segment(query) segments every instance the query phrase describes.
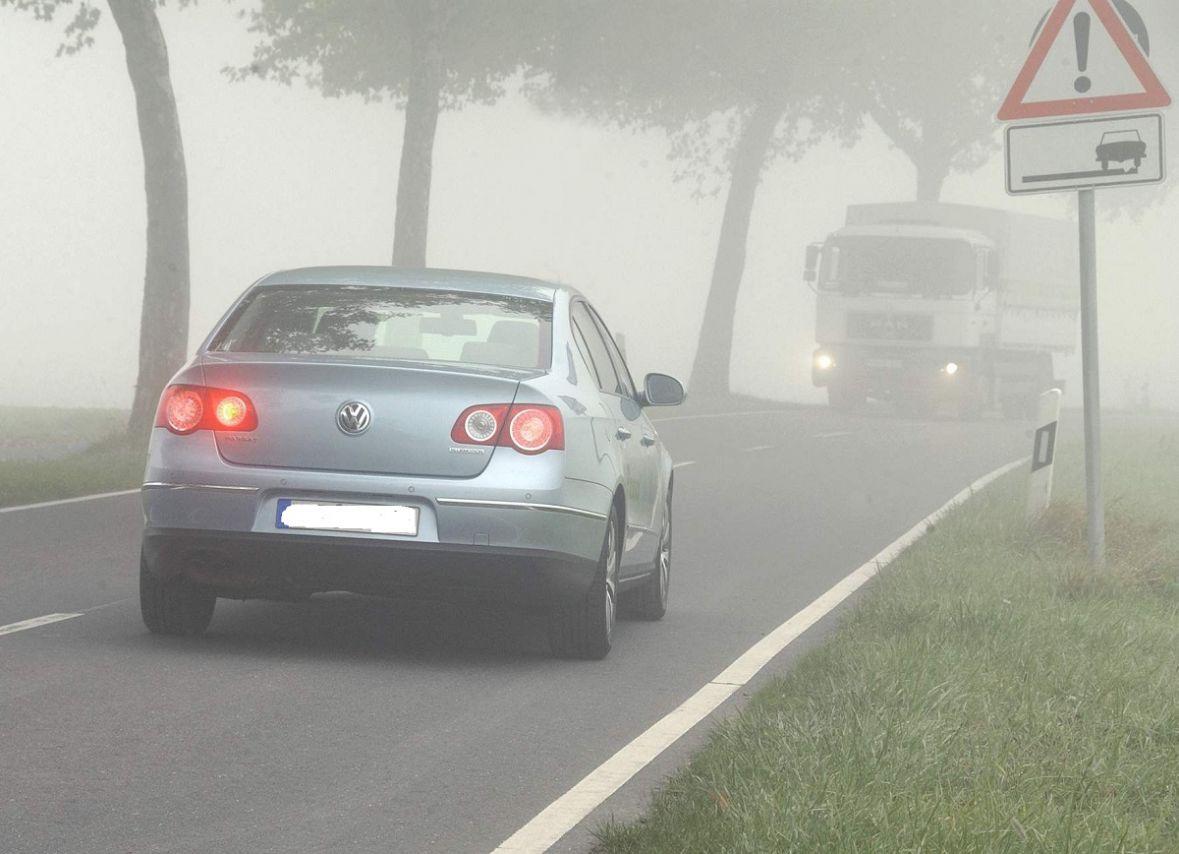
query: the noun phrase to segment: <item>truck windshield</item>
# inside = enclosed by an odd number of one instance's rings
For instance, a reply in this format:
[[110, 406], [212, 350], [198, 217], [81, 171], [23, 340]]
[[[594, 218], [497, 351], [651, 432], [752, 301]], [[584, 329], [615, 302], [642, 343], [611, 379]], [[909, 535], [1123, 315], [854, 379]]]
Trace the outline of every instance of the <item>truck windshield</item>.
[[934, 297], [943, 297], [971, 294], [979, 277], [976, 256], [969, 242], [954, 239], [872, 236], [839, 237], [829, 242], [824, 251], [821, 284], [824, 289], [849, 294], [882, 293]]

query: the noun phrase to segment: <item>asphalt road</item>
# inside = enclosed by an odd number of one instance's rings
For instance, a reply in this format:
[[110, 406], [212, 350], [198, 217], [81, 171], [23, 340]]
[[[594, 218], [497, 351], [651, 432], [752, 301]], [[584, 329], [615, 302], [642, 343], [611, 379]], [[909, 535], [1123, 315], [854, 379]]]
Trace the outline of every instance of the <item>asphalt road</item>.
[[[602, 663], [568, 662], [548, 658], [542, 623], [508, 614], [340, 595], [316, 597], [304, 605], [221, 601], [207, 637], [190, 640], [149, 636], [140, 621], [136, 596], [140, 513], [137, 495], [0, 514], [0, 626], [56, 612], [86, 612], [76, 619], [0, 636], [0, 852], [488, 852], [636, 735], [683, 701], [759, 639], [976, 478], [1029, 451], [1026, 424], [903, 421], [879, 415], [845, 416], [805, 407], [756, 414], [664, 420], [658, 428], [680, 467], [676, 487], [676, 534], [670, 613], [662, 623], [621, 622], [611, 656]], [[557, 847], [583, 851], [591, 828], [611, 815], [632, 816], [648, 799], [651, 786], [698, 742], [703, 725], [615, 795]], [[827, 619], [804, 640], [813, 644], [834, 622]], [[770, 669], [787, 666], [789, 650]]]

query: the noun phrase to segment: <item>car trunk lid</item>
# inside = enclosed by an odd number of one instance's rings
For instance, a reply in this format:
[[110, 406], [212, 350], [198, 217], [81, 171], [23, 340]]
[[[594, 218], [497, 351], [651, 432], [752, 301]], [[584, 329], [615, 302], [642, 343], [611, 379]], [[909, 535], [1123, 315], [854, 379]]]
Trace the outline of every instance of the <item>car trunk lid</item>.
[[[496, 449], [489, 447], [454, 446], [449, 433], [462, 410], [477, 403], [513, 403], [522, 376], [510, 371], [486, 371], [410, 364], [251, 356], [243, 357], [219, 354], [205, 358], [203, 368], [206, 385], [243, 392], [252, 399], [258, 414], [258, 428], [248, 433], [217, 432], [216, 441], [223, 459], [239, 465], [428, 477], [474, 477], [482, 472]], [[368, 425], [352, 435], [343, 428], [362, 426], [340, 417], [343, 406], [360, 403], [369, 411]]]

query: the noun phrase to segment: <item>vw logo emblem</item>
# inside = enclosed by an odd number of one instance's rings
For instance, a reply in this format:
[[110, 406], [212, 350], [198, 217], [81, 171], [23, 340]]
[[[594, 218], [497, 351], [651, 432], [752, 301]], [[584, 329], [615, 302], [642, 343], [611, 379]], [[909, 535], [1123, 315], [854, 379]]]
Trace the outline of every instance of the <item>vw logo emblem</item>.
[[350, 401], [341, 405], [336, 414], [337, 425], [342, 432], [348, 435], [359, 435], [365, 432], [370, 427], [372, 418], [371, 411], [367, 405], [358, 401]]

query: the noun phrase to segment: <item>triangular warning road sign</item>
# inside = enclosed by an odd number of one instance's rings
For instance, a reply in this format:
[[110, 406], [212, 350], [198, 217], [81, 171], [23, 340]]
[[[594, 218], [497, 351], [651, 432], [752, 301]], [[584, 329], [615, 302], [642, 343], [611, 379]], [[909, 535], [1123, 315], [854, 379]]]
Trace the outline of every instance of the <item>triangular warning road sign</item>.
[[1001, 121], [1089, 114], [1097, 114], [1166, 107], [1171, 104], [1171, 98], [1109, 0], [1059, 0], [1043, 24], [1025, 64], [998, 114]]

